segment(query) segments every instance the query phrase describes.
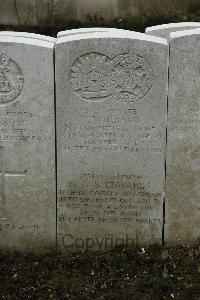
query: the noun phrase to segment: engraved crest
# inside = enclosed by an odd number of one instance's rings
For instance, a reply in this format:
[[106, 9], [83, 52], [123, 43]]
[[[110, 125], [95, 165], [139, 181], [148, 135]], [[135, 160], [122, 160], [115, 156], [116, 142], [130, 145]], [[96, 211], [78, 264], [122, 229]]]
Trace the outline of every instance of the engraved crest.
[[21, 93], [23, 88], [24, 80], [23, 73], [21, 69], [17, 64], [17, 63], [12, 60], [7, 56], [4, 54], [0, 53], [0, 105], [4, 104], [8, 104], [14, 102], [18, 98]]
[[134, 102], [141, 99], [148, 93], [152, 86], [153, 82], [153, 72], [151, 67], [147, 60], [135, 54], [122, 54], [112, 59], [105, 55], [93, 52], [93, 53], [85, 54], [78, 58], [73, 64], [70, 71], [70, 82], [74, 91], [76, 91], [81, 98], [91, 101], [99, 101], [104, 100], [111, 96], [122, 102]]

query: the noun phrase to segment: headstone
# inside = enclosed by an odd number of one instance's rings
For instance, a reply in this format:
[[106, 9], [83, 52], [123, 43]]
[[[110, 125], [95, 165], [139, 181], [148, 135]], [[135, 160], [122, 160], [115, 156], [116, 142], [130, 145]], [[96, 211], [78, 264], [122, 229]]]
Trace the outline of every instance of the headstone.
[[0, 36], [9, 36], [20, 37], [36, 39], [41, 40], [52, 42], [54, 42], [55, 44], [56, 39], [52, 37], [42, 35], [38, 34], [31, 33], [25, 32], [6, 31], [0, 31]]
[[54, 43], [32, 39], [17, 37], [1, 37], [0, 38], [0, 249], [7, 250], [43, 252], [55, 250], [56, 240], [56, 221], [55, 178], [55, 137], [54, 114], [54, 78], [53, 57]]
[[58, 39], [56, 46], [57, 123], [58, 183], [58, 249], [62, 252], [86, 248], [92, 250], [107, 249], [119, 244], [127, 244], [147, 245], [156, 243], [161, 244], [162, 238], [163, 214], [163, 206], [165, 174], [166, 109], [167, 69], [168, 46], [166, 40], [137, 33], [103, 33], [73, 35]]
[[199, 28], [200, 26], [200, 22], [183, 22], [179, 23], [174, 23], [166, 24], [155, 26], [150, 27], [146, 28], [146, 34], [149, 35], [165, 38], [169, 39], [170, 37], [170, 33], [178, 31], [181, 31], [191, 29]]
[[200, 35], [200, 29], [171, 33], [170, 50], [169, 81], [168, 130], [167, 162], [166, 166], [167, 172], [166, 195], [166, 241], [168, 245], [185, 244], [196, 244], [200, 238], [200, 157], [200, 104], [199, 97], [200, 93], [199, 74], [200, 70], [199, 55], [200, 43], [199, 45]]
[[59, 32], [58, 31], [57, 37], [60, 38], [71, 35], [82, 34], [88, 34], [98, 32], [112, 32], [114, 31], [123, 32], [126, 30], [114, 28], [106, 28], [100, 27], [94, 28], [94, 27], [92, 28], [83, 28], [68, 30], [63, 31]]

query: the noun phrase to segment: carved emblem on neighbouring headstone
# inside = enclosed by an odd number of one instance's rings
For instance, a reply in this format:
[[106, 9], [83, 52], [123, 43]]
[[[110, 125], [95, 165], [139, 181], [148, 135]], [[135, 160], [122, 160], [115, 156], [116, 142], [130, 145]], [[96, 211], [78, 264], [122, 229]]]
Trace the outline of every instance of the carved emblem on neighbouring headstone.
[[22, 91], [24, 82], [23, 72], [16, 62], [15, 62], [7, 56], [4, 54], [0, 53], [0, 105], [4, 104], [8, 104], [14, 102], [18, 98]]
[[70, 70], [70, 82], [74, 91], [76, 91], [81, 98], [91, 101], [100, 101], [112, 96], [117, 100], [124, 102], [134, 102], [141, 99], [148, 93], [152, 86], [153, 82], [153, 72], [150, 65], [146, 59], [135, 54], [122, 54], [112, 59], [105, 55], [93, 52], [93, 53], [85, 54], [78, 58], [73, 64]]

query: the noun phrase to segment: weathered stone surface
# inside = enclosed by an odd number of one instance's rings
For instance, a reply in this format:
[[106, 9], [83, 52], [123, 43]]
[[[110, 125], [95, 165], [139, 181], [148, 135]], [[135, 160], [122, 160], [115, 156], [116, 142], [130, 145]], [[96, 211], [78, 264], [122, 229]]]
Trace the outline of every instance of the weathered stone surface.
[[22, 32], [8, 31], [0, 31], [0, 36], [7, 36], [22, 37], [36, 39], [45, 41], [54, 42], [56, 41], [56, 39], [52, 37], [46, 36], [39, 34], [30, 33], [26, 32]]
[[162, 238], [163, 196], [165, 177], [164, 166], [165, 162], [166, 118], [167, 62], [168, 52], [167, 40], [136, 33], [104, 33], [74, 35], [58, 39], [56, 47], [57, 120], [58, 172], [58, 249], [63, 252], [77, 248], [103, 249], [112, 247], [116, 244], [122, 244], [127, 242], [142, 245], [161, 243]]
[[166, 24], [155, 26], [150, 27], [146, 28], [146, 34], [149, 35], [165, 38], [167, 38], [169, 41], [170, 35], [170, 33], [178, 31], [182, 31], [192, 29], [199, 28], [200, 26], [200, 22], [182, 22], [180, 23], [174, 23]]
[[168, 127], [167, 166], [166, 203], [166, 240], [167, 244], [196, 244], [200, 236], [200, 148], [200, 104], [199, 97], [200, 93], [199, 76], [200, 65], [199, 62], [199, 49], [200, 29], [171, 33], [170, 50], [169, 87], [169, 104]]
[[54, 43], [32, 39], [17, 37], [4, 37], [0, 36], [0, 142], [0, 249], [11, 250], [45, 252], [55, 250], [56, 240], [56, 221], [55, 180], [55, 137], [54, 114], [54, 86], [53, 53]]

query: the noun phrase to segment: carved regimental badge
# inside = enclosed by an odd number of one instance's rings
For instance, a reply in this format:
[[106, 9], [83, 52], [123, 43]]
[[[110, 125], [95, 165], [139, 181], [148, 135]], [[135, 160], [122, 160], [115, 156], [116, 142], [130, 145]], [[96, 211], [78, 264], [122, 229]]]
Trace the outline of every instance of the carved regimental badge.
[[0, 53], [0, 105], [7, 104], [11, 103], [17, 100], [17, 99], [21, 93], [23, 88], [24, 80], [23, 73], [21, 69], [17, 64], [17, 63], [12, 60], [7, 56], [4, 54]]
[[120, 101], [125, 102], [134, 102], [143, 98], [151, 89], [153, 82], [153, 72], [150, 65], [146, 59], [135, 54], [122, 54], [112, 59], [102, 54], [93, 52], [93, 53], [85, 54], [78, 58], [73, 64], [70, 70], [70, 82], [74, 91], [82, 98], [89, 101], [99, 101], [104, 100], [111, 96]]

